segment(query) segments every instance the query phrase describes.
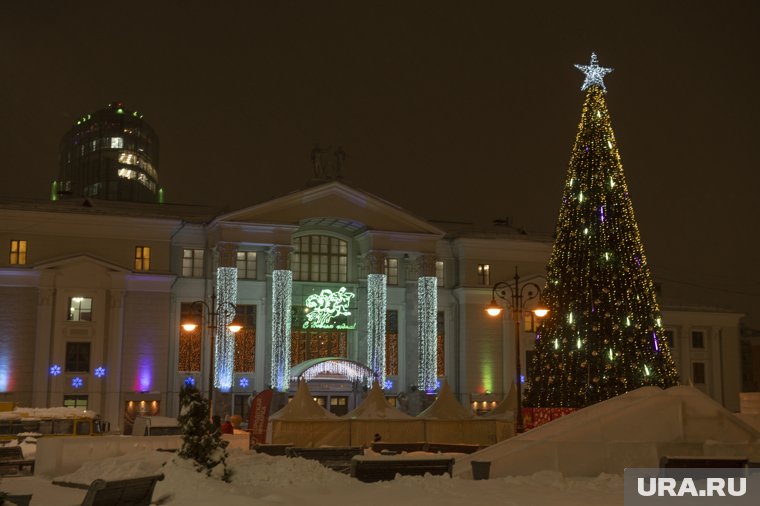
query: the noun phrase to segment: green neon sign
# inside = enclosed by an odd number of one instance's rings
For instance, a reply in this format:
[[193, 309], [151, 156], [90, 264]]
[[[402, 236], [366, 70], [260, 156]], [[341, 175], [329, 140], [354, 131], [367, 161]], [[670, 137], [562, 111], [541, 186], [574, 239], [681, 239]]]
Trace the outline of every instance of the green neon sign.
[[324, 289], [318, 294], [313, 294], [306, 298], [305, 302], [306, 310], [306, 320], [301, 327], [304, 329], [325, 329], [352, 330], [356, 328], [356, 323], [345, 323], [337, 321], [338, 319], [342, 320], [352, 314], [349, 310], [349, 305], [352, 299], [356, 296], [354, 292], [350, 292], [344, 287], [339, 288], [336, 292], [329, 289]]

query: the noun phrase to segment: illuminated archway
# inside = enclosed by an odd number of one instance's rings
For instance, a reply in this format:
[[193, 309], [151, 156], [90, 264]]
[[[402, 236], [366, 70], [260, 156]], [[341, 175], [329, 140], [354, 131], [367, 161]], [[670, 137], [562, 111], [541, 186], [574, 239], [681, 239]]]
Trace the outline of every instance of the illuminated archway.
[[349, 359], [338, 357], [324, 357], [308, 360], [292, 367], [290, 373], [291, 381], [299, 381], [303, 378], [307, 383], [319, 376], [328, 376], [330, 375], [343, 377], [352, 382], [357, 381], [364, 385], [371, 387], [373, 381], [379, 379], [374, 371], [365, 365]]

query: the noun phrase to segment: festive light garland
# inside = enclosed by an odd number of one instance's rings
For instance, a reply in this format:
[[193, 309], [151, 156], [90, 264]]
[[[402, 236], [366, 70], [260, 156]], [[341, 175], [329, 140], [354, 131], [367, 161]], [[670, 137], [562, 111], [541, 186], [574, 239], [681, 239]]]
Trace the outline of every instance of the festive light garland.
[[385, 274], [368, 274], [367, 279], [368, 294], [367, 299], [368, 310], [367, 317], [367, 365], [376, 373], [381, 386], [385, 385], [386, 333], [387, 291], [387, 278]]
[[418, 388], [427, 392], [435, 391], [437, 387], [437, 284], [437, 277], [424, 277], [418, 278], [418, 349], [419, 353], [418, 374]]
[[576, 66], [587, 74], [583, 87], [586, 92], [581, 119], [572, 152], [556, 230], [556, 239], [547, 270], [547, 284], [542, 295], [551, 312], [542, 322], [535, 346], [525, 402], [528, 407], [583, 407], [646, 385], [666, 387], [677, 384], [678, 376], [667, 341], [661, 338], [663, 331], [659, 307], [636, 221], [604, 96], [603, 76], [611, 70], [598, 67], [596, 56], [592, 55], [591, 66]]
[[328, 360], [315, 364], [307, 369], [298, 377], [290, 378], [294, 381], [302, 379], [310, 381], [320, 375], [327, 374], [343, 376], [352, 381], [358, 381], [369, 388], [373, 381], [377, 378], [373, 372], [367, 368], [353, 362], [338, 359], [336, 360]]
[[289, 387], [291, 331], [292, 270], [273, 270], [272, 275], [272, 359], [271, 382], [272, 389], [285, 392]]
[[217, 324], [215, 344], [215, 355], [214, 386], [223, 391], [228, 391], [232, 388], [233, 382], [235, 346], [235, 335], [227, 328], [234, 319], [235, 313], [230, 308], [235, 307], [237, 300], [237, 267], [218, 267], [216, 283], [217, 297]]

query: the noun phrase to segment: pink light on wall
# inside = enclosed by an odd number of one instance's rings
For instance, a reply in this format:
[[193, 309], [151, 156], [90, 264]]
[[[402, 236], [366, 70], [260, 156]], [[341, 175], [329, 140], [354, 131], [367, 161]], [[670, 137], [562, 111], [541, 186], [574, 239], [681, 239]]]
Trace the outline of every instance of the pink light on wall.
[[139, 359], [139, 363], [134, 388], [135, 391], [144, 392], [151, 391], [152, 387], [153, 371], [153, 367], [152, 358], [144, 356]]

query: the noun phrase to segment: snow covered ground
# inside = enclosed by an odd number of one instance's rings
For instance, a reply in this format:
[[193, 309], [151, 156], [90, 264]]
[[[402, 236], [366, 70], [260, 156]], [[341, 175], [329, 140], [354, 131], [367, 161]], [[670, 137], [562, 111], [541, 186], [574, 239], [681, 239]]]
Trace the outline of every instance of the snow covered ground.
[[[316, 506], [336, 506], [361, 504], [365, 506], [411, 505], [460, 506], [472, 501], [510, 506], [533, 506], [540, 504], [599, 506], [623, 505], [623, 478], [615, 475], [581, 478], [564, 477], [557, 472], [544, 471], [525, 477], [510, 477], [478, 481], [446, 477], [397, 477], [395, 481], [366, 484], [323, 467], [315, 461], [282, 457], [273, 457], [248, 451], [231, 451], [228, 462], [234, 473], [230, 484], [197, 473], [189, 462], [164, 452], [137, 452], [115, 458], [87, 463], [74, 473], [55, 478], [62, 481], [87, 484], [97, 478], [110, 479], [125, 478], [162, 472], [166, 478], [157, 485], [153, 498], [158, 504], [203, 506], [210, 505], [240, 506], [301, 504]], [[65, 506], [79, 504], [84, 496], [84, 490], [52, 485], [52, 478], [34, 477], [4, 477], [0, 483], [0, 489], [14, 494], [33, 493], [32, 506]]]

